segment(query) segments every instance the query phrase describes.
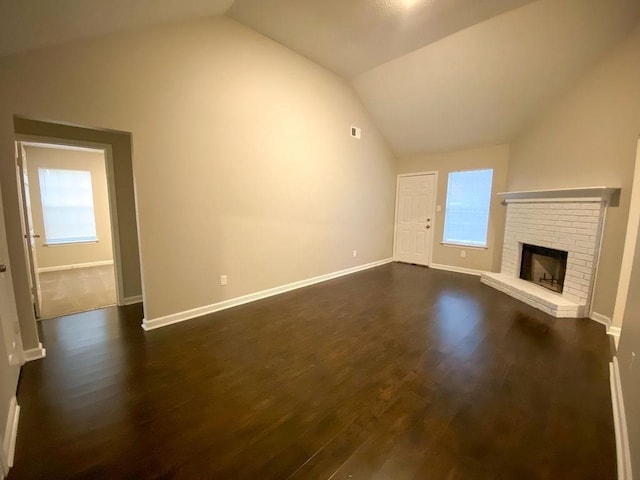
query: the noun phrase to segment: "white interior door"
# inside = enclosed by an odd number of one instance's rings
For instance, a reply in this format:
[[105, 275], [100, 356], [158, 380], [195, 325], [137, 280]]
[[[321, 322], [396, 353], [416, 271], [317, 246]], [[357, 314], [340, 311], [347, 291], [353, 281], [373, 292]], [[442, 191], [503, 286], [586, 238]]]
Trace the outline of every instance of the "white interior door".
[[25, 248], [30, 275], [30, 286], [32, 294], [35, 315], [37, 319], [41, 317], [42, 300], [41, 289], [39, 279], [37, 258], [35, 244], [35, 240], [40, 236], [34, 231], [31, 213], [29, 186], [29, 180], [27, 175], [25, 151], [21, 142], [16, 142], [16, 155], [18, 171], [18, 181], [21, 197], [21, 208], [23, 231], [25, 234]]
[[418, 174], [420, 175], [399, 176], [396, 204], [395, 260], [428, 266], [433, 236], [433, 207], [435, 191], [435, 174]]

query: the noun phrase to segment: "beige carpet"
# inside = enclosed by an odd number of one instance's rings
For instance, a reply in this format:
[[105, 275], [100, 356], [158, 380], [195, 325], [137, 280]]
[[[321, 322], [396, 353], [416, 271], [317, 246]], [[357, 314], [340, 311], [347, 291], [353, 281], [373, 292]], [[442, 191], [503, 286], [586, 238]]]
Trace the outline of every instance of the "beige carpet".
[[104, 307], [116, 304], [116, 297], [115, 278], [113, 265], [108, 265], [53, 272], [39, 273], [42, 296], [42, 303], [41, 318], [50, 318]]

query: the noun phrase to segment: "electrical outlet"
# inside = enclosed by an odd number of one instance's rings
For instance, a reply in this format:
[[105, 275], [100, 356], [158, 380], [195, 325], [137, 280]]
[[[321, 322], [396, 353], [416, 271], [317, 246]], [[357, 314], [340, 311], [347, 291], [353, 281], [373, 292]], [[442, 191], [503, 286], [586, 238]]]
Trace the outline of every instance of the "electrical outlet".
[[460, 253], [460, 257], [462, 258], [466, 258], [466, 252], [465, 250], [461, 250]]
[[228, 284], [228, 280], [227, 275], [222, 275], [220, 278], [220, 285], [224, 286]]
[[353, 250], [353, 257], [357, 257], [357, 250]]

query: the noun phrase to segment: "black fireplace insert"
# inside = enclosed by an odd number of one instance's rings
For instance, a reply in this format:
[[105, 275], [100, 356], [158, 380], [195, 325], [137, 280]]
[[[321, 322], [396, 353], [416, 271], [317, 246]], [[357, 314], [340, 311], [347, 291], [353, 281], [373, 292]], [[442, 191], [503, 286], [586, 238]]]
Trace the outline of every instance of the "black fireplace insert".
[[558, 293], [562, 293], [565, 279], [568, 252], [534, 245], [523, 244], [520, 272], [520, 278], [542, 286], [550, 290]]

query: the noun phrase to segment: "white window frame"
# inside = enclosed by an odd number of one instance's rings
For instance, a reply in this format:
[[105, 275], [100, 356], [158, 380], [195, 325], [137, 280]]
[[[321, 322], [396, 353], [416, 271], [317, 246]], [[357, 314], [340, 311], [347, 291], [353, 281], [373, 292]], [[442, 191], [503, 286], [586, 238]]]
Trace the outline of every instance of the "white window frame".
[[[445, 208], [443, 224], [443, 239], [441, 244], [445, 246], [473, 248], [483, 250], [488, 249], [489, 231], [489, 226], [491, 214], [491, 201], [493, 189], [494, 172], [494, 168], [477, 168], [475, 169], [452, 171], [447, 174], [447, 188], [445, 200]], [[491, 183], [489, 187], [488, 203], [487, 207], [486, 234], [484, 244], [459, 241], [446, 240], [447, 228], [447, 216], [449, 212], [449, 197], [451, 178], [451, 174], [460, 174], [474, 172], [478, 172], [481, 171], [491, 171]]]
[[[67, 245], [89, 243], [98, 243], [97, 229], [97, 225], [94, 200], [93, 195], [93, 178], [90, 170], [85, 170], [50, 168], [40, 167], [38, 170], [38, 177], [40, 189], [40, 199], [42, 206], [42, 211], [45, 237], [44, 246], [52, 246]], [[91, 189], [90, 205], [92, 210], [93, 220], [93, 235], [60, 237], [51, 238], [47, 226], [47, 212], [46, 197], [44, 181], [44, 176], [46, 171], [67, 171], [87, 173], [89, 178], [89, 185]]]

